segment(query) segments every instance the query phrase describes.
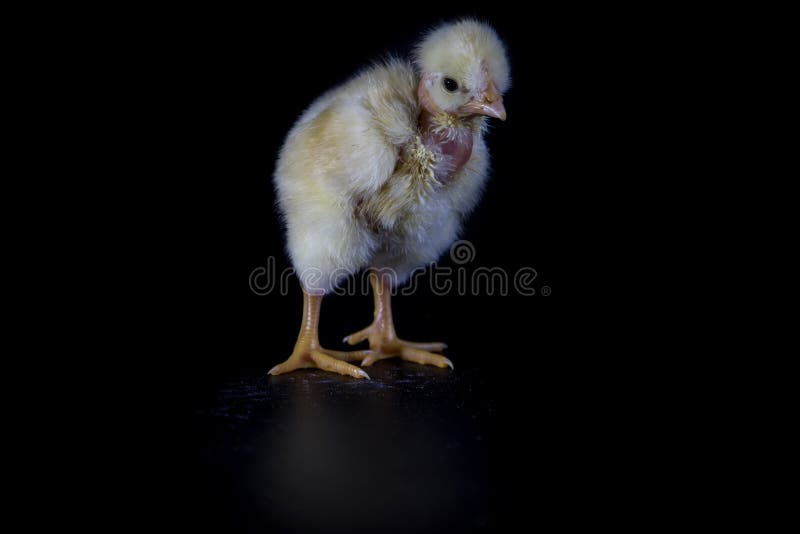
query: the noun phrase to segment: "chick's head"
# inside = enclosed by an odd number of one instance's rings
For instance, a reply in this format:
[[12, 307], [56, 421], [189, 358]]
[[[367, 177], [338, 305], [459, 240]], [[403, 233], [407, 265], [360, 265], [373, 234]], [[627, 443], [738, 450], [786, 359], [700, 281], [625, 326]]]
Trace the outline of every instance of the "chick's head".
[[415, 62], [421, 77], [418, 94], [421, 105], [428, 111], [435, 114], [446, 113], [459, 116], [484, 115], [505, 120], [506, 116], [502, 95], [510, 87], [510, 72], [505, 48], [494, 30], [486, 25], [470, 19], [440, 26], [425, 36], [415, 50]]

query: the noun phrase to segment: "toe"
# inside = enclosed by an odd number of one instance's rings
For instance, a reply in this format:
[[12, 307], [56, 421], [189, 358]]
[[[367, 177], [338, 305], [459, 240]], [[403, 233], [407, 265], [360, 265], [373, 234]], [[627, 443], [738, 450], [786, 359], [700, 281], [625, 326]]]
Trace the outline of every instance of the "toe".
[[447, 348], [447, 344], [440, 342], [411, 342], [402, 340], [401, 343], [405, 346], [411, 348], [418, 349], [426, 351], [441, 352]]
[[370, 326], [343, 338], [343, 342], [347, 343], [351, 345], [355, 345], [362, 342], [367, 339], [373, 328]]
[[321, 369], [361, 379], [370, 379], [369, 375], [364, 371], [358, 367], [335, 358], [317, 350], [313, 350], [310, 355], [315, 364]]
[[403, 347], [401, 355], [401, 359], [424, 365], [433, 365], [442, 368], [449, 367], [454, 370], [452, 362], [446, 357], [423, 350], [407, 347]]
[[365, 357], [369, 356], [372, 352], [371, 350], [351, 351], [339, 351], [327, 349], [318, 349], [319, 351], [339, 360], [347, 362], [361, 362]]

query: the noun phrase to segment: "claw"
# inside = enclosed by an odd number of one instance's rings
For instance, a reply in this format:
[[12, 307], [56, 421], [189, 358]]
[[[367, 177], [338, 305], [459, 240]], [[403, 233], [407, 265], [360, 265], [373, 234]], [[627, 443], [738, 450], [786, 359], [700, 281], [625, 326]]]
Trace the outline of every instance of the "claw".
[[281, 365], [282, 364], [279, 364], [275, 366], [268, 372], [269, 375], [273, 375], [280, 369]]
[[369, 380], [371, 379], [369, 375], [364, 371], [360, 369], [355, 372], [355, 373], [358, 377], [363, 378], [365, 378]]

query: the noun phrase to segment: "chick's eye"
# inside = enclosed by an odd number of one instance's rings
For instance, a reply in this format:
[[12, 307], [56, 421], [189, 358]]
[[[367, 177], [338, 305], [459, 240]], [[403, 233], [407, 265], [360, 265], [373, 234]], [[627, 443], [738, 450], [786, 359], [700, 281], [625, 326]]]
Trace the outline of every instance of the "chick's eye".
[[455, 92], [458, 88], [458, 83], [454, 80], [451, 78], [444, 78], [443, 83], [444, 88], [449, 92]]

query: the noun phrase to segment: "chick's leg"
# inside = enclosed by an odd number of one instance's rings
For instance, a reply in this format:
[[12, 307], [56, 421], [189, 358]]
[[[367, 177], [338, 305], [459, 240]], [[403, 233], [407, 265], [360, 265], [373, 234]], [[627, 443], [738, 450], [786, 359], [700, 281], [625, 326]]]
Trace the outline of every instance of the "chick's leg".
[[344, 338], [345, 342], [352, 345], [368, 340], [373, 353], [366, 356], [362, 362], [361, 366], [369, 366], [377, 361], [392, 357], [399, 357], [404, 360], [422, 364], [430, 364], [441, 368], [448, 367], [453, 368], [452, 362], [446, 357], [432, 353], [441, 351], [446, 348], [446, 344], [437, 342], [423, 343], [418, 343], [406, 341], [397, 337], [393, 323], [391, 308], [391, 287], [388, 278], [380, 276], [375, 271], [371, 271], [369, 275], [374, 297], [374, 319], [372, 324], [366, 328]]
[[372, 350], [367, 350], [347, 352], [328, 350], [321, 347], [318, 338], [318, 326], [322, 296], [310, 294], [304, 290], [303, 322], [293, 352], [286, 361], [273, 367], [269, 372], [270, 375], [277, 375], [304, 368], [316, 368], [358, 378], [369, 378], [366, 372], [349, 362], [359, 362], [372, 354]]

